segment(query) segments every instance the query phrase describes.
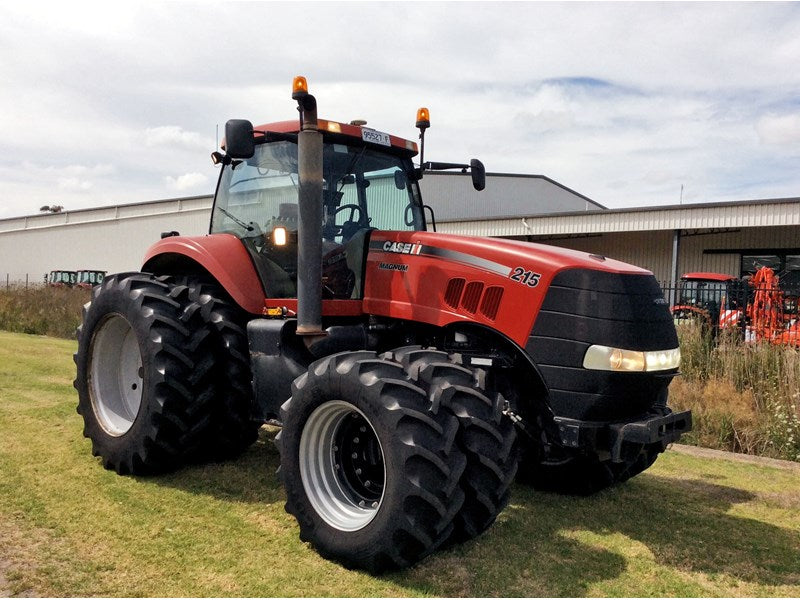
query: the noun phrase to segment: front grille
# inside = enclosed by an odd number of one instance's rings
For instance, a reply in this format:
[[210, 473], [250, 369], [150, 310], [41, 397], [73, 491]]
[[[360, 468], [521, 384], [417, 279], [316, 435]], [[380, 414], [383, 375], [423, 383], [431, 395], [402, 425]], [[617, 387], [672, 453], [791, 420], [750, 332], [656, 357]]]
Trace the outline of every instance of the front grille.
[[625, 373], [586, 370], [581, 366], [588, 346], [595, 344], [642, 351], [676, 348], [678, 341], [673, 322], [660, 288], [652, 275], [619, 274], [583, 269], [570, 269], [557, 274], [548, 290], [526, 346], [527, 351], [537, 365], [548, 388], [551, 407], [557, 416], [588, 420], [611, 420], [625, 418], [645, 413], [662, 398], [673, 374]]

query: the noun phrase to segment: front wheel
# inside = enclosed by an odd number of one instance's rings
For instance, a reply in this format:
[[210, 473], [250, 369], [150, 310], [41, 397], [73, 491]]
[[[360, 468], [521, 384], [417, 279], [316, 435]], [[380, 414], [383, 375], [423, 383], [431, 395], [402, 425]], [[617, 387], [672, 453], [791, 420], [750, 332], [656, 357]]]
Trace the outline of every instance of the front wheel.
[[407, 566], [434, 551], [452, 533], [454, 517], [461, 508], [465, 497], [458, 484], [467, 460], [455, 445], [459, 424], [452, 412], [431, 405], [424, 390], [412, 383], [402, 365], [368, 351], [336, 354], [313, 363], [305, 374], [294, 381], [291, 398], [281, 407], [283, 427], [277, 439], [281, 457], [281, 475], [287, 494], [286, 510], [298, 519], [301, 539], [312, 543], [320, 554], [348, 566], [375, 572]]
[[460, 485], [465, 494], [465, 501], [454, 522], [454, 530], [447, 543], [461, 543], [476, 537], [489, 528], [509, 502], [511, 487], [517, 470], [519, 454], [515, 428], [512, 420], [503, 414], [504, 402], [503, 396], [494, 391], [487, 381], [487, 373], [464, 365], [461, 355], [447, 353], [436, 349], [408, 346], [390, 352], [391, 356], [403, 365], [416, 384], [426, 389], [431, 400], [452, 411], [459, 420], [458, 445], [467, 458], [467, 466], [460, 480]]

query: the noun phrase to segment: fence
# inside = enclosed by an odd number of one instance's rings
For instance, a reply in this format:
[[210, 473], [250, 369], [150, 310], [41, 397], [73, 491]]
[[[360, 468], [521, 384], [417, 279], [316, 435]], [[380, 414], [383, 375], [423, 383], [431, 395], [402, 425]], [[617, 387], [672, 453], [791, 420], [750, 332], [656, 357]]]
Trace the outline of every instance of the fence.
[[25, 272], [24, 276], [17, 274], [12, 278], [10, 273], [6, 273], [4, 280], [5, 289], [8, 290], [13, 287], [23, 287], [27, 289], [31, 286], [37, 286], [44, 285], [46, 281], [44, 276], [35, 276]]

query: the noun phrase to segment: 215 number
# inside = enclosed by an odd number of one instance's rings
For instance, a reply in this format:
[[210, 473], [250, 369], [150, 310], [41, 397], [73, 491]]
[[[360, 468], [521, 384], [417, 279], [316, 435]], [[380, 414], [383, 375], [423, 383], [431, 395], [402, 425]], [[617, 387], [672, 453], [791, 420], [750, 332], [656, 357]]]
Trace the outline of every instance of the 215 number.
[[528, 286], [529, 287], [536, 287], [539, 283], [542, 274], [526, 270], [521, 267], [515, 267], [509, 277], [509, 278], [520, 283]]

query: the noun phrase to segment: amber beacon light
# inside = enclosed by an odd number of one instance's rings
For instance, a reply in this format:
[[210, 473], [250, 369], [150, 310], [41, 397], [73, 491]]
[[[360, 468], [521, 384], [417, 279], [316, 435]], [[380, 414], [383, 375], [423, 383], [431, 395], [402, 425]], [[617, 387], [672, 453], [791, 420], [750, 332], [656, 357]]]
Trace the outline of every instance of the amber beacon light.
[[308, 94], [308, 87], [306, 78], [303, 76], [297, 76], [293, 78], [292, 89], [292, 99], [296, 100], [305, 96]]
[[430, 119], [429, 110], [423, 107], [418, 109], [417, 113], [416, 122], [416, 127], [420, 129], [425, 129], [430, 127]]

